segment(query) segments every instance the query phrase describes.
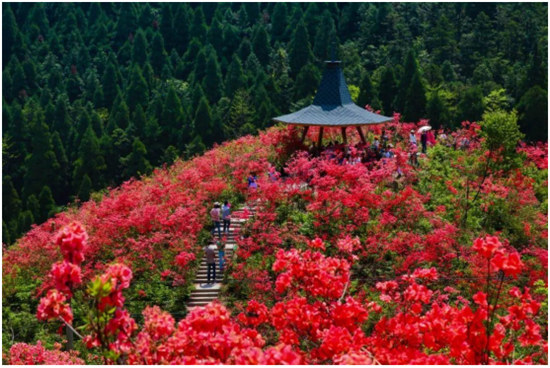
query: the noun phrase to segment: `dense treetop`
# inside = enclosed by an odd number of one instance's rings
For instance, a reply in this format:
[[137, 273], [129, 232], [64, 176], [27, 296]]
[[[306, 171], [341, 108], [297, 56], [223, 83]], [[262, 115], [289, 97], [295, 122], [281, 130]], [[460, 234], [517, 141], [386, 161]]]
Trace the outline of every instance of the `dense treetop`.
[[90, 193], [120, 183], [130, 177], [148, 173], [152, 167], [171, 162], [179, 155], [190, 157], [209, 146], [270, 125], [270, 117], [298, 109], [311, 102], [323, 68], [322, 61], [330, 57], [332, 45], [337, 45], [335, 52], [344, 63], [344, 72], [357, 103], [370, 105], [388, 116], [399, 110], [407, 122], [427, 117], [434, 126], [456, 127], [464, 120], [478, 120], [487, 106], [497, 105], [507, 110], [517, 109], [520, 126], [528, 140], [547, 140], [547, 4], [458, 4], [260, 3], [172, 3], [160, 4], [138, 3], [14, 3], [2, 5], [3, 29], [3, 241], [8, 243], [72, 199], [88, 200]]

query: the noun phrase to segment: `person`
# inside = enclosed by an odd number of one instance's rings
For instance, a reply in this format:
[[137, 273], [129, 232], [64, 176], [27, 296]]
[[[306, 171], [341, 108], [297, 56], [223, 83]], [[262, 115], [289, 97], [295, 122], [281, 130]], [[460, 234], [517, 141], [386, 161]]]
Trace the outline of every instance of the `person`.
[[388, 142], [389, 140], [385, 129], [383, 129], [382, 132], [381, 136], [382, 146], [385, 150], [387, 148]]
[[427, 139], [428, 139], [426, 131], [424, 131], [421, 133], [421, 137], [422, 153], [426, 154], [427, 144]]
[[223, 231], [225, 234], [229, 233], [230, 222], [230, 213], [231, 213], [230, 209], [230, 205], [228, 201], [225, 201], [223, 206], [222, 207], [221, 211], [223, 223]]
[[258, 186], [256, 180], [257, 182], [257, 178], [255, 173], [251, 172], [248, 178], [247, 177], [248, 184], [248, 188], [253, 189], [257, 189]]
[[409, 139], [411, 146], [412, 144], [417, 145], [417, 142], [414, 130], [411, 130], [410, 132]]
[[220, 272], [223, 272], [224, 267], [225, 245], [221, 242], [223, 241], [218, 240], [216, 244], [217, 244], [218, 253], [219, 261], [219, 268]]
[[222, 238], [221, 237], [221, 220], [220, 222], [221, 215], [220, 204], [217, 202], [214, 203], [214, 207], [210, 212], [211, 219], [213, 223], [212, 235], [213, 234], [214, 235], [217, 228], [218, 233], [218, 237]]
[[210, 246], [206, 246], [205, 252], [207, 264], [207, 283], [210, 284], [211, 279], [214, 283], [216, 279], [216, 272], [215, 255], [214, 251]]

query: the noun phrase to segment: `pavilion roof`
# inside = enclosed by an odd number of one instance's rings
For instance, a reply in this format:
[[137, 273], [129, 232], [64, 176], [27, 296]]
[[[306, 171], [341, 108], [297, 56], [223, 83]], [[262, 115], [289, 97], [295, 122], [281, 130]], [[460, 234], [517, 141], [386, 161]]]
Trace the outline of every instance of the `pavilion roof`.
[[288, 124], [299, 125], [330, 126], [356, 126], [377, 124], [392, 121], [392, 118], [373, 113], [354, 104], [352, 100], [340, 65], [341, 61], [326, 61], [326, 67], [318, 90], [313, 102], [313, 104], [295, 112], [273, 118], [274, 121]]

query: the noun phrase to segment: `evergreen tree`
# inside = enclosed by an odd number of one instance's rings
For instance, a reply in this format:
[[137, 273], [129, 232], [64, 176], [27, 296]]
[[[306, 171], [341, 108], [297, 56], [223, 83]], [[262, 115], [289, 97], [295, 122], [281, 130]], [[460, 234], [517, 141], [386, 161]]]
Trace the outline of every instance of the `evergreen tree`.
[[255, 113], [253, 106], [250, 101], [250, 96], [246, 90], [241, 89], [236, 92], [230, 107], [229, 118], [224, 128], [225, 135], [229, 138], [237, 137], [240, 133], [243, 126], [252, 123], [252, 119]]
[[160, 122], [163, 131], [163, 135], [167, 138], [164, 142], [164, 146], [173, 145], [177, 145], [178, 137], [178, 132], [183, 129], [183, 111], [180, 98], [178, 96], [175, 89], [170, 85], [162, 110], [162, 115]]
[[264, 26], [259, 24], [256, 28], [252, 42], [252, 47], [255, 54], [262, 65], [268, 65], [269, 61], [270, 50], [269, 45], [268, 35]]
[[40, 207], [40, 211], [38, 215], [40, 215], [36, 219], [39, 224], [47, 220], [55, 209], [55, 203], [50, 189], [48, 186], [44, 186], [41, 191], [38, 199]]
[[101, 151], [99, 142], [91, 126], [89, 126], [83, 136], [81, 142], [78, 152], [78, 159], [74, 162], [73, 179], [73, 185], [75, 190], [78, 190], [82, 181], [83, 176], [87, 174], [94, 184], [94, 187], [99, 187], [103, 180], [102, 175], [106, 168], [106, 164]]
[[220, 55], [223, 51], [223, 39], [221, 36], [223, 31], [221, 23], [216, 16], [212, 22], [211, 26], [208, 30], [207, 37], [208, 42], [213, 46], [215, 51]]
[[192, 22], [190, 28], [190, 34], [198, 39], [201, 43], [206, 41], [207, 31], [207, 27], [204, 14], [202, 7], [199, 6], [194, 10]]
[[182, 4], [180, 3], [174, 16], [174, 26], [175, 30], [174, 35], [175, 48], [181, 56], [186, 50], [190, 39], [189, 24], [189, 13], [190, 9], [188, 3]]
[[321, 20], [317, 27], [314, 40], [314, 46], [313, 51], [318, 60], [327, 60], [332, 58], [332, 51], [336, 52], [336, 48], [338, 44], [338, 37], [335, 24], [332, 16], [328, 10], [324, 10]]
[[537, 85], [536, 85], [531, 88], [523, 95], [518, 104], [519, 120], [520, 129], [525, 133], [528, 140], [537, 141], [548, 141], [548, 117], [547, 113], [548, 109], [548, 104], [547, 91]]
[[135, 32], [137, 21], [136, 13], [135, 8], [135, 4], [131, 3], [124, 3], [120, 5], [120, 12], [118, 20], [116, 27], [115, 43], [115, 47], [119, 47], [127, 41], [131, 34]]
[[368, 72], [364, 72], [360, 87], [360, 92], [357, 101], [357, 105], [364, 108], [367, 104], [372, 106], [373, 101], [376, 97], [376, 93], [373, 86]]
[[118, 87], [119, 82], [114, 63], [108, 62], [102, 80], [104, 99], [108, 108], [110, 108], [118, 93], [119, 88]]
[[177, 33], [175, 29], [173, 9], [173, 4], [169, 3], [164, 3], [166, 4], [162, 4], [161, 16], [160, 27], [160, 32], [163, 36], [166, 49], [169, 50], [175, 47], [175, 34]]
[[[130, 80], [130, 84], [127, 91], [127, 104], [131, 112], [133, 112], [138, 104], [145, 106], [148, 104], [149, 94], [147, 84], [138, 65], [134, 65], [131, 73]], [[120, 124], [119, 126], [123, 128]]]
[[37, 221], [40, 214], [40, 204], [36, 196], [37, 195], [31, 194], [27, 199], [25, 208], [32, 213], [34, 221]]
[[391, 116], [395, 110], [393, 105], [393, 101], [397, 90], [397, 86], [393, 69], [389, 66], [385, 66], [381, 76], [380, 84], [378, 89], [378, 93], [379, 99], [381, 103], [383, 112], [386, 116]]
[[430, 122], [430, 125], [435, 129], [439, 129], [442, 127], [448, 127], [450, 122], [449, 111], [448, 106], [446, 106], [445, 102], [441, 96], [439, 91], [435, 89], [430, 95], [427, 102], [426, 112]]
[[416, 73], [414, 73], [407, 92], [405, 105], [404, 110], [404, 117], [405, 121], [414, 122], [418, 121], [425, 116], [426, 108], [426, 93], [424, 84], [420, 77], [418, 70]]
[[90, 194], [92, 190], [92, 184], [91, 180], [87, 174], [85, 174], [82, 179], [78, 188], [77, 196], [80, 200], [81, 202], [85, 202], [89, 200], [90, 198]]
[[162, 34], [157, 32], [153, 38], [151, 49], [151, 53], [150, 62], [156, 75], [160, 75], [163, 67], [166, 61], [167, 55], [164, 46], [164, 40]]
[[287, 27], [288, 23], [287, 18], [288, 17], [287, 12], [287, 4], [283, 2], [277, 2], [273, 9], [271, 20], [272, 21], [271, 26], [272, 41], [283, 41]]
[[56, 159], [59, 164], [59, 170], [57, 174], [58, 175], [59, 183], [56, 193], [54, 193], [56, 199], [58, 203], [63, 203], [68, 201], [68, 192], [69, 170], [69, 162], [62, 142], [59, 134], [56, 130], [52, 135], [52, 144]]
[[22, 209], [22, 203], [18, 193], [14, 186], [10, 175], [5, 175], [2, 179], [2, 207], [3, 219], [9, 224], [13, 218], [17, 220]]
[[484, 109], [483, 102], [483, 94], [481, 88], [476, 86], [466, 89], [462, 95], [458, 104], [458, 116], [461, 122], [464, 121], [478, 121], [481, 117], [483, 113]]
[[128, 178], [129, 177], [138, 176], [151, 173], [152, 168], [147, 158], [147, 151], [144, 144], [138, 138], [134, 138], [132, 146], [132, 152], [127, 156], [121, 159], [124, 170], [123, 175]]
[[186, 159], [188, 159], [196, 155], [199, 155], [203, 153], [206, 149], [206, 147], [203, 142], [200, 136], [196, 135], [191, 142], [186, 145], [185, 151], [185, 155]]
[[241, 61], [238, 56], [234, 54], [231, 62], [229, 65], [228, 70], [226, 74], [225, 87], [225, 96], [232, 96], [238, 89], [243, 88], [246, 82], [243, 70]]
[[2, 243], [7, 245], [11, 244], [11, 235], [8, 226], [4, 220], [2, 220]]
[[34, 217], [31, 211], [30, 210], [26, 210], [22, 212], [21, 212], [19, 216], [18, 227], [18, 232], [19, 234], [27, 232], [35, 222]]
[[214, 127], [211, 110], [210, 106], [207, 99], [204, 96], [200, 101], [196, 112], [193, 124], [194, 124], [194, 134], [200, 136], [203, 142], [207, 146], [211, 146], [214, 142]]
[[44, 122], [44, 117], [42, 111], [37, 108], [33, 113], [33, 118], [30, 124], [31, 152], [25, 159], [26, 172], [24, 178], [23, 197], [26, 198], [33, 194], [38, 194], [42, 187], [46, 185], [57, 188], [59, 164], [54, 153], [48, 126]]
[[397, 111], [402, 112], [404, 111], [407, 98], [409, 92], [409, 88], [412, 83], [413, 77], [418, 71], [418, 64], [415, 57], [412, 48], [407, 54], [404, 66], [404, 72], [399, 83], [398, 91], [399, 91], [395, 99], [394, 104]]
[[8, 61], [12, 54], [12, 50], [17, 41], [17, 37], [19, 33], [19, 30], [12, 10], [10, 5], [4, 5], [2, 14], [3, 34], [2, 46], [3, 58], [3, 64], [6, 65]]
[[252, 46], [248, 38], [245, 38], [241, 43], [238, 50], [237, 49], [237, 54], [242, 61], [247, 60], [252, 51]]
[[214, 104], [218, 101], [222, 94], [223, 84], [220, 67], [217, 60], [217, 56], [215, 50], [211, 49], [206, 64], [205, 76], [203, 80], [203, 88], [210, 104]]
[[133, 43], [132, 52], [132, 62], [139, 65], [143, 65], [147, 61], [148, 55], [147, 56], [148, 44], [144, 32], [140, 29], [137, 33]]
[[314, 93], [320, 81], [320, 74], [318, 70], [314, 65], [310, 63], [304, 66], [300, 71], [296, 79], [295, 90], [295, 99], [298, 100]]
[[313, 60], [313, 55], [306, 28], [303, 21], [300, 21], [296, 28], [289, 46], [290, 51], [289, 56], [290, 73], [291, 77], [295, 78], [302, 68], [306, 65]]

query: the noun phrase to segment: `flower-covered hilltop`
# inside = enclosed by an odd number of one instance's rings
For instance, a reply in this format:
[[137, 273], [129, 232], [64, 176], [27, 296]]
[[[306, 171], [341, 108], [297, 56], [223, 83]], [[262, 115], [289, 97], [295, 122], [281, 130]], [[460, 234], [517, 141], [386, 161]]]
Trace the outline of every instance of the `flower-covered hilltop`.
[[[249, 136], [218, 146], [203, 156], [162, 169], [139, 181], [131, 181], [78, 209], [70, 209], [30, 231], [3, 255], [3, 326], [4, 362], [14, 364], [34, 363], [231, 364], [547, 364], [547, 146], [518, 145], [517, 127], [503, 135], [494, 126], [515, 125], [512, 115], [486, 114], [481, 124], [466, 123], [456, 132], [440, 133], [424, 155], [410, 148], [409, 133], [417, 125], [395, 122], [368, 132], [367, 140], [385, 148], [383, 155], [370, 146], [353, 145], [347, 149], [333, 144], [315, 157], [300, 149], [300, 135], [291, 128], [272, 128], [256, 137]], [[234, 203], [255, 203], [255, 214], [241, 229], [235, 257], [228, 264], [220, 300], [188, 312], [184, 305], [211, 229], [207, 214], [210, 204], [222, 197]], [[74, 351], [62, 352], [59, 345], [65, 339], [66, 323], [74, 328]], [[256, 172], [258, 189], [248, 191], [246, 177]], [[359, 142], [359, 138], [351, 135], [350, 142]]]

